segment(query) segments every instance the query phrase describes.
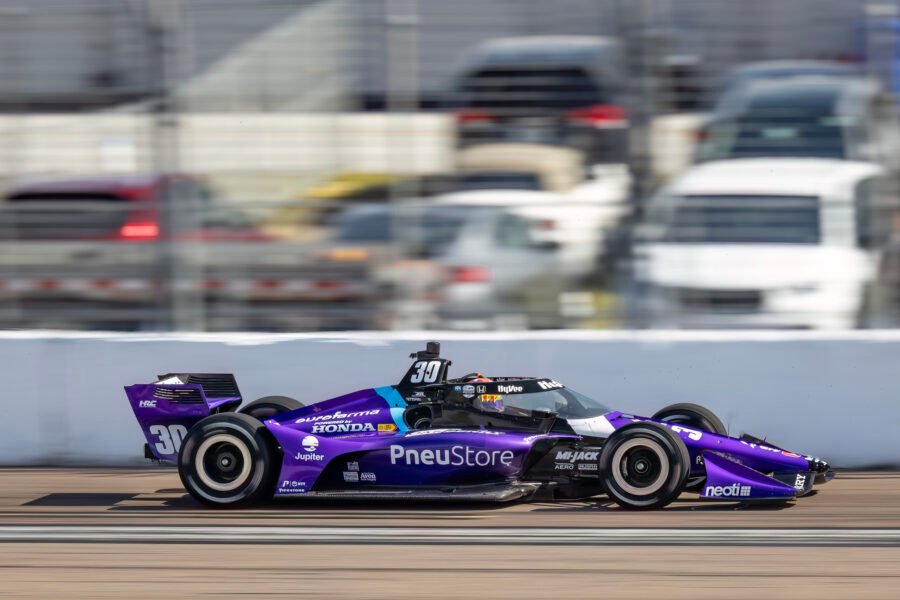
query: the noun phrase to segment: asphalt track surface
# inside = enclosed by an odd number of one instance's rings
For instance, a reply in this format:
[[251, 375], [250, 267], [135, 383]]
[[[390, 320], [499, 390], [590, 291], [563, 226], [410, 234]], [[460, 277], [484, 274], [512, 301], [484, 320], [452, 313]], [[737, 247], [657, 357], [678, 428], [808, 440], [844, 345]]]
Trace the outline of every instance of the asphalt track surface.
[[688, 494], [665, 510], [649, 513], [627, 512], [604, 501], [497, 505], [280, 501], [254, 509], [228, 511], [205, 509], [187, 497], [174, 470], [150, 467], [130, 470], [66, 469], [0, 469], [0, 598], [159, 598], [247, 596], [262, 597], [451, 598], [900, 598], [900, 472], [844, 472], [815, 494], [787, 505], [753, 507], [736, 503], [701, 503]]

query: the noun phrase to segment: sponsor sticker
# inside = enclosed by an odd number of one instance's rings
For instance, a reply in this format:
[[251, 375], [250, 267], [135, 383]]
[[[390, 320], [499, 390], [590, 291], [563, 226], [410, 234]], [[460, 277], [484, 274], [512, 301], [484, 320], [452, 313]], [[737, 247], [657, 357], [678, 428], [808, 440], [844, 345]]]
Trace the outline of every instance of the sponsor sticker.
[[446, 433], [462, 433], [480, 435], [497, 435], [495, 436], [505, 435], [505, 432], [501, 431], [486, 430], [472, 430], [453, 428], [449, 428], [447, 429], [431, 429], [411, 431], [406, 433], [405, 437], [427, 436]]
[[377, 431], [380, 433], [391, 433], [397, 431], [397, 426], [394, 424], [377, 424]]
[[550, 390], [564, 388], [563, 384], [560, 383], [553, 380], [548, 380], [544, 381], [538, 381], [538, 386], [545, 390]]
[[510, 385], [499, 385], [497, 388], [499, 392], [504, 394], [513, 393], [519, 393], [524, 391], [524, 388], [522, 386]]
[[599, 455], [599, 451], [584, 451], [564, 450], [562, 451], [558, 451], [555, 458], [555, 461], [565, 461], [573, 463], [579, 461], [596, 461]]
[[682, 433], [686, 435], [690, 440], [698, 441], [702, 438], [703, 432], [679, 425], [669, 425], [670, 428], [677, 433]]
[[359, 471], [359, 465], [358, 461], [351, 461], [347, 463], [347, 470], [350, 471]]
[[782, 455], [792, 458], [802, 458], [802, 456], [796, 453], [787, 451], [781, 451]]
[[407, 448], [397, 445], [391, 445], [389, 451], [392, 465], [400, 463], [407, 465], [446, 466], [510, 466], [514, 458], [514, 453], [510, 450], [487, 450], [461, 445], [457, 445], [447, 448], [422, 449], [412, 448]]
[[375, 482], [377, 481], [375, 473], [371, 472], [364, 472], [360, 474], [360, 481], [365, 482]]
[[705, 486], [704, 495], [710, 497], [747, 497], [751, 495], [752, 487], [748, 485], [744, 485], [737, 483], [727, 486]]
[[480, 397], [481, 402], [484, 407], [501, 412], [505, 411], [505, 407], [502, 400], [503, 396], [499, 394], [482, 394]]
[[301, 442], [303, 449], [309, 452], [313, 452], [318, 448], [319, 442], [317, 438], [311, 435], [303, 438]]
[[332, 413], [322, 414], [298, 418], [294, 421], [296, 424], [307, 423], [313, 423], [325, 421], [342, 421], [359, 417], [372, 416], [378, 415], [382, 409], [372, 409], [370, 410], [360, 411], [345, 413], [338, 410]]
[[470, 398], [474, 397], [475, 393], [476, 393], [474, 385], [465, 385], [462, 389], [462, 395], [466, 398]]
[[158, 405], [156, 400], [141, 400], [139, 403], [139, 407], [142, 408], [154, 408]]
[[284, 480], [278, 488], [278, 492], [284, 494], [302, 494], [307, 492], [306, 483], [302, 481]]
[[346, 482], [359, 482], [359, 473], [354, 471], [347, 471], [343, 473], [343, 480]]
[[346, 433], [371, 432], [375, 432], [375, 426], [370, 423], [318, 423], [313, 425], [312, 430], [313, 433]]
[[765, 445], [759, 444], [752, 442], [748, 442], [744, 440], [740, 440], [740, 444], [741, 443], [751, 448], [770, 452], [775, 453], [779, 453], [784, 452], [779, 449], [770, 447]]
[[325, 457], [325, 455], [316, 453], [319, 443], [318, 439], [311, 435], [310, 435], [303, 438], [301, 442], [302, 447], [305, 452], [298, 453], [293, 457], [297, 460], [308, 461], [322, 461]]

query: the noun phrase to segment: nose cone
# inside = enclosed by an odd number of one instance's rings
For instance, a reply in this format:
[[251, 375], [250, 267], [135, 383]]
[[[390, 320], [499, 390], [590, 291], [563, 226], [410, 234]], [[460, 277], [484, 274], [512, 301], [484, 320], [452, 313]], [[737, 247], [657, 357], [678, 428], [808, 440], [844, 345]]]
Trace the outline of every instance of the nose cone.
[[815, 457], [806, 457], [809, 464], [809, 469], [815, 473], [815, 484], [821, 484], [830, 481], [834, 478], [834, 472], [827, 462]]

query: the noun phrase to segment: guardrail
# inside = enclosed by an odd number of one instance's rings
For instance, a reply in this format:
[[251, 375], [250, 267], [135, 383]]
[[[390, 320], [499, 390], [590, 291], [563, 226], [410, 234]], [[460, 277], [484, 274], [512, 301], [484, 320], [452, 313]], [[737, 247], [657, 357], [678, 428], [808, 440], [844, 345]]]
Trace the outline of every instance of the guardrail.
[[6, 372], [0, 424], [0, 465], [128, 465], [142, 462], [142, 435], [124, 397], [123, 385], [149, 381], [159, 372], [234, 372], [247, 401], [268, 394], [291, 395], [308, 404], [358, 388], [396, 383], [407, 366], [407, 353], [420, 348], [427, 339], [443, 340], [443, 354], [453, 359], [453, 373], [539, 374], [553, 377], [617, 409], [648, 415], [670, 402], [702, 403], [719, 414], [732, 433], [749, 432], [796, 450], [816, 454], [840, 467], [900, 465], [900, 331], [831, 334], [756, 332], [543, 332], [471, 335], [455, 333], [383, 333], [283, 335], [249, 334], [167, 334], [163, 335], [8, 332], [0, 334], [0, 359]]

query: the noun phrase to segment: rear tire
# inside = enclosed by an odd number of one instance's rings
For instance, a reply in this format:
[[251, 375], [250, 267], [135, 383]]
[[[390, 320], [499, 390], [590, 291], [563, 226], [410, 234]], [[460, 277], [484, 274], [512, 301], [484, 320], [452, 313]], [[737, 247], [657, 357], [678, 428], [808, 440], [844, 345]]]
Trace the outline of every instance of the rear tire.
[[684, 489], [690, 470], [690, 456], [681, 438], [664, 426], [649, 422], [638, 422], [618, 429], [608, 438], [601, 452], [599, 466], [601, 480], [610, 499], [623, 508], [641, 510], [662, 508], [677, 498]]
[[270, 436], [261, 422], [247, 415], [238, 413], [223, 413], [207, 417], [196, 424], [188, 433], [184, 440], [178, 456], [179, 475], [183, 484], [193, 498], [210, 506], [226, 508], [250, 505], [273, 496], [275, 479], [278, 474], [278, 455], [270, 441]]
[[[665, 407], [654, 414], [652, 418], [674, 424], [684, 425], [693, 429], [724, 436], [728, 434], [726, 428], [719, 418], [710, 410], [700, 405], [689, 403], [679, 403]], [[705, 475], [689, 478], [686, 486], [687, 490], [695, 491], [701, 489], [706, 479]]]
[[248, 415], [262, 422], [279, 414], [300, 408], [304, 406], [302, 403], [292, 398], [284, 396], [266, 396], [250, 403], [240, 409], [239, 413]]

